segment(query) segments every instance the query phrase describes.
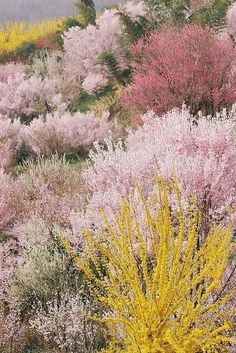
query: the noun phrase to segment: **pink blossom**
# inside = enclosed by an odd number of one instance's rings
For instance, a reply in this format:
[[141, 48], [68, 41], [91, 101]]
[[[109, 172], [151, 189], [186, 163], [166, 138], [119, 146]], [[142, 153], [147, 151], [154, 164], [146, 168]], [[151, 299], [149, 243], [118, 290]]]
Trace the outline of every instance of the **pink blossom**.
[[13, 121], [13, 122], [9, 119], [5, 119], [0, 117], [0, 165], [3, 166], [7, 167], [11, 165], [14, 161], [17, 152], [20, 148], [22, 144], [22, 142], [20, 136], [21, 123], [17, 120]]
[[234, 2], [229, 9], [227, 13], [227, 30], [230, 35], [236, 40], [236, 2]]
[[131, 109], [145, 112], [148, 110], [153, 110], [158, 114], [162, 114], [175, 107], [181, 107], [183, 103], [190, 107], [192, 113], [194, 114], [200, 111], [207, 115], [213, 115], [222, 108], [231, 106], [236, 101], [236, 73], [234, 69], [236, 60], [236, 54], [234, 46], [229, 39], [224, 41], [214, 36], [210, 29], [201, 27], [196, 25], [189, 25], [182, 28], [171, 28], [158, 33], [152, 33], [148, 39], [144, 38], [138, 41], [133, 47], [133, 53], [137, 60], [133, 62], [134, 75], [132, 84], [124, 91], [124, 101], [126, 106]]
[[119, 18], [117, 14], [118, 10], [112, 9], [114, 10], [105, 10], [96, 21], [96, 26], [90, 25], [85, 29], [82, 29], [78, 27], [74, 27], [64, 34], [65, 62], [65, 72], [67, 76], [71, 78], [71, 80], [83, 83], [88, 74], [92, 75], [97, 74], [102, 75], [106, 79], [108, 75], [107, 67], [101, 63], [99, 56], [106, 51], [111, 51], [115, 56], [120, 66], [123, 67], [128, 66], [126, 65], [122, 56], [122, 52], [117, 39], [117, 35], [121, 33], [122, 27]]
[[101, 141], [109, 135], [108, 113], [104, 113], [102, 117], [100, 118], [95, 117], [94, 113], [77, 113], [73, 116], [68, 112], [62, 113], [56, 112], [53, 114], [47, 114], [46, 117], [41, 117], [37, 119], [34, 119], [30, 125], [25, 127], [22, 133], [25, 144], [29, 146], [38, 155], [50, 156], [55, 153], [62, 154], [70, 152], [89, 149], [95, 141]]
[[98, 92], [105, 88], [108, 83], [108, 79], [100, 73], [88, 73], [88, 74], [85, 78], [82, 85], [83, 88], [87, 93], [92, 94], [95, 92]]
[[4, 230], [7, 228], [12, 227], [16, 220], [21, 216], [23, 207], [21, 194], [21, 190], [17, 188], [14, 179], [3, 171], [3, 169], [0, 169], [0, 230]]
[[60, 305], [57, 300], [47, 303], [47, 314], [42, 308], [37, 311], [36, 316], [30, 323], [32, 328], [36, 329], [38, 333], [42, 335], [47, 342], [53, 342], [60, 352], [67, 352], [74, 353], [79, 352], [83, 353], [88, 351], [88, 346], [91, 347], [94, 339], [94, 325], [88, 318], [88, 316], [85, 310], [85, 306], [79, 295], [71, 297], [64, 295], [60, 301]]
[[145, 193], [150, 193], [155, 186], [155, 174], [161, 174], [168, 182], [177, 177], [180, 185], [180, 189], [183, 196], [183, 202], [187, 208], [187, 201], [192, 194], [196, 195], [199, 207], [204, 213], [206, 218], [222, 222], [226, 221], [230, 218], [234, 220], [236, 209], [236, 166], [235, 162], [236, 150], [233, 134], [235, 127], [233, 120], [224, 117], [213, 120], [201, 116], [197, 121], [197, 126], [193, 122], [193, 118], [184, 107], [181, 111], [174, 110], [161, 117], [153, 117], [153, 113], [144, 116], [144, 124], [136, 131], [129, 134], [125, 148], [120, 141], [115, 147], [108, 139], [106, 149], [97, 145], [97, 152], [90, 152], [90, 158], [94, 164], [83, 174], [92, 192], [92, 196], [84, 215], [72, 214], [71, 219], [76, 233], [79, 234], [80, 223], [76, 221], [81, 219], [81, 224], [92, 223], [98, 224], [98, 211], [103, 205], [109, 214], [120, 210], [122, 196], [127, 197], [135, 187], [135, 179], [139, 181]]
[[139, 3], [134, 3], [133, 1], [129, 1], [124, 4], [123, 9], [128, 14], [131, 19], [131, 20], [135, 22], [140, 20], [140, 17], [144, 17], [147, 11], [147, 10], [143, 1], [137, 2]]

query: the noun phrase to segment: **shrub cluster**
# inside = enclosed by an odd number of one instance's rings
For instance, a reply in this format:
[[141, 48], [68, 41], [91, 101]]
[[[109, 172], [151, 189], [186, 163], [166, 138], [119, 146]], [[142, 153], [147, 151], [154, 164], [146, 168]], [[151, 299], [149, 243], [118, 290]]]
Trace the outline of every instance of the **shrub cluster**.
[[[57, 29], [56, 44], [51, 46], [52, 34], [43, 37], [34, 32], [36, 48], [27, 41], [18, 50], [25, 63], [13, 62], [0, 65], [0, 353], [234, 353], [236, 344], [235, 335], [236, 316], [235, 301], [236, 273], [235, 240], [236, 218], [236, 92], [235, 5], [226, 0], [211, 1], [161, 0], [145, 0], [139, 3], [129, 2], [108, 8], [97, 14], [92, 0], [81, 0], [76, 2], [81, 14], [65, 21]], [[13, 49], [11, 38], [15, 32], [9, 31], [9, 50]], [[34, 26], [29, 26], [25, 39], [29, 33]], [[16, 35], [15, 46], [21, 40]]]

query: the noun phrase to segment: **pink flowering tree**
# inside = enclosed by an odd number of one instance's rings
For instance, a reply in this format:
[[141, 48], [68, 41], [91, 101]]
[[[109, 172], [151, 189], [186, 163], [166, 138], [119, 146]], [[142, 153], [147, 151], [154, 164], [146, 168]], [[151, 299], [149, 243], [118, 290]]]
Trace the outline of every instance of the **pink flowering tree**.
[[[53, 57], [49, 57], [46, 63], [48, 65], [45, 73], [40, 72], [39, 68], [35, 69], [34, 75], [27, 72], [28, 68], [26, 66], [19, 64], [14, 64], [0, 65], [0, 114], [9, 118], [22, 117], [28, 116], [28, 117], [36, 115], [40, 104], [45, 106], [45, 110], [49, 109], [52, 110], [56, 109], [62, 105], [66, 106], [62, 99], [62, 93], [66, 92], [68, 83], [64, 78], [63, 74], [54, 68], [54, 72], [51, 68], [56, 59]], [[60, 102], [58, 98], [58, 97], [60, 97]]]
[[46, 117], [41, 116], [37, 119], [34, 119], [29, 126], [24, 127], [22, 130], [23, 139], [26, 145], [30, 147], [38, 156], [42, 155], [47, 156], [57, 153], [62, 154], [87, 150], [91, 148], [94, 142], [100, 141], [109, 136], [109, 130], [110, 128], [108, 120], [109, 113], [104, 113], [102, 117], [98, 118], [92, 113], [77, 113], [73, 116], [68, 112], [61, 113], [57, 112], [55, 113], [46, 115]]
[[5, 65], [0, 65], [0, 113], [9, 117], [14, 117], [18, 113], [30, 115], [34, 110], [34, 97], [35, 91], [29, 85], [27, 81], [27, 77], [25, 71], [25, 67], [21, 64], [9, 64]]
[[162, 32], [150, 34], [150, 37], [141, 39], [138, 43], [133, 46], [133, 53], [136, 59], [133, 63], [134, 74], [132, 84], [125, 90], [124, 97], [125, 106], [131, 109], [144, 112], [148, 110], [153, 109], [156, 113], [161, 114], [175, 107], [181, 107], [184, 102], [189, 107], [193, 114], [201, 110], [206, 115], [210, 114], [213, 115], [222, 108], [231, 106], [235, 102], [236, 96], [236, 74], [235, 70], [236, 56], [236, 52], [231, 41], [226, 39], [224, 41], [216, 38], [210, 29], [201, 27], [196, 25], [189, 25], [182, 28], [171, 28]]
[[68, 295], [64, 295], [59, 302], [55, 300], [47, 303], [47, 311], [43, 310], [43, 308], [37, 310], [35, 318], [30, 321], [31, 327], [35, 329], [37, 333], [42, 335], [45, 341], [54, 345], [59, 353], [78, 353], [76, 352], [84, 353], [89, 352], [94, 345], [96, 336], [95, 325], [88, 317], [88, 312], [86, 312], [86, 308], [82, 300], [78, 294], [72, 297], [68, 297]]
[[18, 219], [21, 217], [23, 208], [24, 208], [23, 204], [23, 200], [21, 194], [21, 190], [16, 187], [15, 180], [11, 176], [6, 174], [5, 172], [1, 167], [0, 172], [0, 232], [4, 231], [9, 228], [11, 228], [16, 221]]
[[65, 67], [66, 76], [71, 78], [71, 81], [80, 82], [87, 93], [93, 93], [96, 89], [101, 90], [106, 87], [109, 76], [109, 71], [107, 67], [101, 59], [101, 54], [105, 52], [111, 52], [115, 59], [118, 67], [120, 71], [127, 69], [128, 63], [124, 56], [124, 49], [120, 45], [118, 38], [122, 33], [124, 26], [119, 16], [119, 12], [127, 14], [131, 19], [133, 21], [139, 21], [140, 17], [145, 15], [145, 7], [143, 2], [135, 3], [131, 1], [121, 6], [119, 10], [114, 9], [110, 10], [106, 10], [100, 15], [96, 21], [96, 25], [89, 25], [84, 29], [77, 27], [72, 27], [69, 31], [64, 33]]
[[18, 256], [14, 254], [16, 249], [15, 242], [10, 241], [6, 242], [1, 241], [0, 246], [0, 348], [1, 352], [5, 352], [18, 353], [24, 347], [26, 340], [26, 328], [23, 322], [20, 312], [19, 306], [19, 302], [17, 297], [13, 296], [10, 290], [10, 283], [15, 275], [15, 272], [18, 260]]
[[102, 74], [105, 78], [109, 75], [106, 66], [102, 65], [101, 61], [99, 57], [104, 51], [112, 51], [115, 55], [121, 66], [125, 65], [124, 61], [122, 57], [122, 53], [117, 40], [117, 34], [121, 33], [121, 24], [119, 20], [118, 11], [114, 9], [115, 10], [105, 10], [103, 14], [96, 21], [96, 26], [90, 25], [83, 29], [76, 27], [72, 27], [68, 32], [64, 33], [65, 64], [65, 70], [68, 76], [73, 78], [73, 80], [83, 83], [86, 79], [87, 75], [91, 76], [91, 74]]
[[227, 13], [227, 29], [228, 33], [233, 40], [235, 44], [236, 40], [236, 3], [235, 1], [229, 9]]
[[20, 149], [22, 144], [21, 135], [20, 133], [22, 125], [21, 124], [18, 120], [12, 121], [9, 119], [5, 119], [4, 117], [0, 116], [0, 166], [3, 167], [10, 167], [15, 161], [16, 154]]
[[187, 201], [192, 194], [196, 195], [198, 205], [205, 217], [204, 222], [206, 228], [210, 221], [223, 222], [230, 219], [236, 224], [236, 176], [236, 169], [235, 158], [236, 154], [235, 139], [233, 132], [235, 128], [235, 122], [223, 114], [220, 119], [210, 120], [204, 116], [197, 120], [197, 125], [192, 122], [193, 118], [186, 108], [180, 111], [176, 110], [170, 112], [160, 118], [150, 112], [142, 118], [144, 124], [136, 131], [130, 133], [125, 148], [121, 142], [114, 146], [112, 142], [108, 140], [106, 150], [97, 145], [97, 152], [91, 152], [90, 156], [93, 163], [91, 167], [85, 171], [84, 176], [92, 192], [92, 196], [84, 214], [71, 214], [71, 221], [74, 227], [75, 234], [81, 234], [81, 230], [85, 224], [98, 223], [99, 215], [99, 210], [103, 205], [108, 214], [118, 211], [121, 206], [122, 196], [127, 197], [135, 187], [135, 181], [138, 180], [145, 192], [150, 193], [155, 186], [155, 175], [161, 175], [170, 183], [174, 178], [178, 179], [181, 193], [186, 201], [185, 206], [187, 211]]

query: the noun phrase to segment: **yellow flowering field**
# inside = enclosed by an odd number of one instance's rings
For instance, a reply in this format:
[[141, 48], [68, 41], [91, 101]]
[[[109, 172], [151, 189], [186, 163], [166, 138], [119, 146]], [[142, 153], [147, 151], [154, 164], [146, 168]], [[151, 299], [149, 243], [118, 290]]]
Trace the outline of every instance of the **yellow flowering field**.
[[0, 54], [13, 52], [17, 48], [25, 41], [34, 41], [39, 39], [47, 35], [55, 32], [60, 24], [62, 23], [63, 19], [57, 19], [53, 20], [50, 20], [28, 24], [24, 21], [18, 22], [6, 22], [0, 29]]

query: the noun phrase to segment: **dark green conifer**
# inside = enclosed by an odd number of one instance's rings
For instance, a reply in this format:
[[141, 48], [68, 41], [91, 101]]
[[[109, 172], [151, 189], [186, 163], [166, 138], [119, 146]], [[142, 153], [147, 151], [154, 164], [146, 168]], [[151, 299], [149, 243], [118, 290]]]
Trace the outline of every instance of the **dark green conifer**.
[[83, 26], [86, 27], [90, 24], [95, 25], [96, 23], [96, 11], [95, 6], [93, 0], [80, 0], [75, 2], [75, 6], [79, 9], [80, 15], [82, 16], [83, 20]]

